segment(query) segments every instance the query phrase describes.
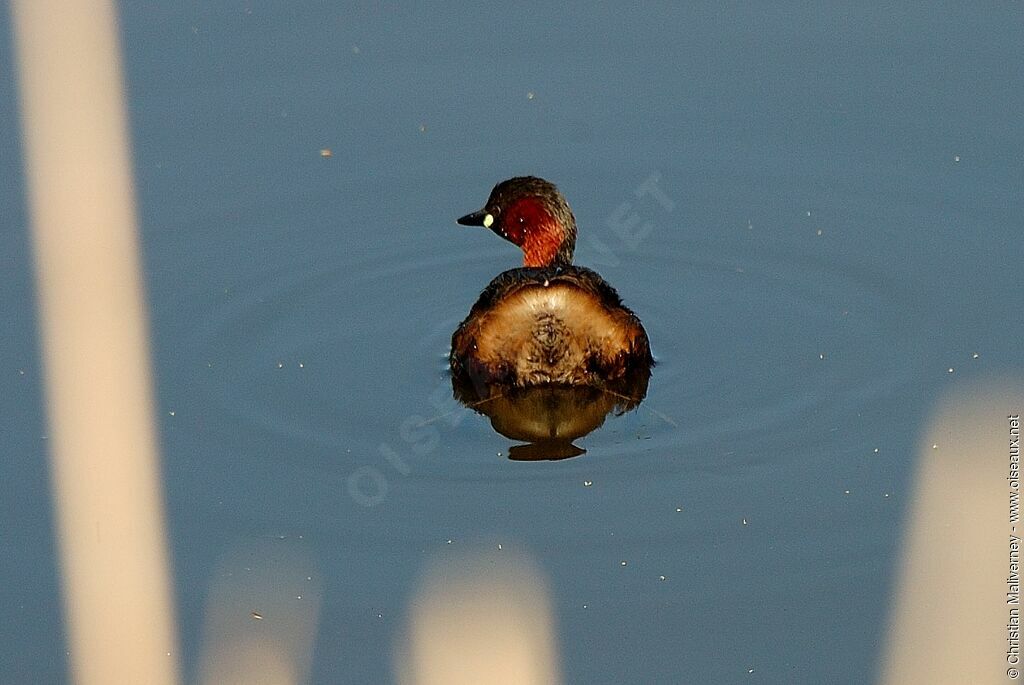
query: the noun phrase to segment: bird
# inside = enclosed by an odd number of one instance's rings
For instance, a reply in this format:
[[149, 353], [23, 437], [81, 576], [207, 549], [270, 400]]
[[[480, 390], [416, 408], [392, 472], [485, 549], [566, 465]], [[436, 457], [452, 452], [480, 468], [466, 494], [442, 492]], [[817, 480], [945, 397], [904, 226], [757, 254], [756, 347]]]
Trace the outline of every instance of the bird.
[[523, 250], [523, 265], [500, 273], [486, 286], [464, 320], [453, 333], [449, 358], [453, 376], [478, 382], [519, 387], [549, 385], [605, 387], [638, 374], [644, 375], [644, 388], [654, 362], [647, 334], [638, 316], [623, 304], [616, 290], [594, 270], [572, 264], [578, 230], [575, 217], [565, 197], [552, 182], [531, 175], [507, 179], [494, 186], [484, 208], [456, 219], [461, 226], [483, 226]]

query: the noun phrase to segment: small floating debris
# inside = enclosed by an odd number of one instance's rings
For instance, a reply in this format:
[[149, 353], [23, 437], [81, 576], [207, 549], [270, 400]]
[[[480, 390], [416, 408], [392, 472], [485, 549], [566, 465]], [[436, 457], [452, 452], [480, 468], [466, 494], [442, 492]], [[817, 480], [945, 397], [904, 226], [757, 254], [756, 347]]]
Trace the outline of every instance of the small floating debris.
[[264, 616], [258, 612], [254, 611], [252, 612], [251, 613], [251, 618], [255, 620], [263, 620]]
[[667, 579], [665, 575], [659, 575], [659, 581], [666, 581]]
[[626, 560], [622, 560], [620, 563], [621, 568], [622, 567], [626, 567], [628, 562]]
[[527, 94], [527, 99], [532, 101], [535, 97], [535, 93], [532, 91], [528, 91]]
[[980, 357], [979, 353], [975, 352], [972, 355], [972, 359], [977, 359]]
[[590, 487], [593, 485], [593, 481], [589, 480], [584, 480], [583, 483], [584, 487]]
[[954, 367], [950, 367], [947, 369], [947, 373], [951, 374], [954, 373]]
[[332, 157], [333, 153], [331, 149], [327, 148], [322, 148], [324, 149], [320, 149], [319, 154], [322, 158], [328, 158]]

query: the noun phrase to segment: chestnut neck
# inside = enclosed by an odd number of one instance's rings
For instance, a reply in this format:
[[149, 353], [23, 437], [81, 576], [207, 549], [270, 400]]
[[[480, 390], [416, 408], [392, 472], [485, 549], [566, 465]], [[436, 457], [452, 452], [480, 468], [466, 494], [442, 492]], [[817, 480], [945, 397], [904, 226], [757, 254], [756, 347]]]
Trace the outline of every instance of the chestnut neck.
[[564, 199], [560, 203], [543, 196], [527, 196], [514, 201], [508, 208], [500, 231], [501, 235], [521, 248], [523, 252], [523, 266], [528, 267], [564, 266], [572, 263], [576, 234], [575, 220]]
[[523, 266], [530, 267], [559, 266], [571, 264], [573, 255], [572, 245], [566, 242], [564, 229], [553, 219], [550, 224], [539, 226], [537, 230], [531, 231], [520, 246], [523, 252]]

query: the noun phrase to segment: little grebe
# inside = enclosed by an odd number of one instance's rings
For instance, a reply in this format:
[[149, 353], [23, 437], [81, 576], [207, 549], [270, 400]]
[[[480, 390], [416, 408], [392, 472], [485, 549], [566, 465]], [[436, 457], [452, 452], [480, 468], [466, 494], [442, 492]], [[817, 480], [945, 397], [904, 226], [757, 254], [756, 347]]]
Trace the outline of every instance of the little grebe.
[[537, 177], [516, 177], [495, 185], [484, 208], [457, 220], [461, 225], [485, 227], [523, 249], [525, 266], [502, 272], [486, 288], [453, 335], [450, 362], [455, 377], [466, 377], [483, 382], [523, 386], [550, 384], [603, 386], [639, 373], [646, 377], [653, 362], [646, 333], [638, 317], [622, 304], [617, 292], [593, 270], [571, 265], [578, 227], [567, 201], [553, 184]]

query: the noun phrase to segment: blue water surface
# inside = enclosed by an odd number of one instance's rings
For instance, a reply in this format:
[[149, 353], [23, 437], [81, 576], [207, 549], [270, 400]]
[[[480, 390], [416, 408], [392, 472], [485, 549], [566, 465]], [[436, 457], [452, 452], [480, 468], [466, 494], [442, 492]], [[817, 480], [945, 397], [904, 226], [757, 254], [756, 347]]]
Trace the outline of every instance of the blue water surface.
[[[190, 682], [199, 677], [206, 601], [223, 552], [243, 543], [271, 553], [279, 540], [304, 547], [323, 594], [309, 677], [316, 683], [387, 683], [396, 679], [393, 657], [423, 565], [460, 547], [480, 543], [529, 553], [549, 579], [561, 670], [568, 683], [869, 683], [878, 675], [918, 440], [936, 397], [955, 380], [1024, 369], [1020, 300], [1024, 78], [1020, 75], [1022, 4], [726, 3], [616, 7], [511, 2], [499, 5], [251, 2], [122, 3], [120, 13], [156, 373], [166, 489], [185, 669]], [[645, 322], [658, 361], [644, 405], [577, 442], [587, 454], [562, 462], [521, 463], [507, 459], [510, 442], [452, 400], [445, 359], [450, 334], [492, 276], [520, 261], [516, 249], [487, 231], [457, 227], [454, 218], [481, 207], [493, 183], [522, 173], [548, 177], [564, 190], [580, 224], [577, 262], [598, 269]], [[63, 682], [68, 678], [46, 468], [46, 436], [9, 11], [0, 12], [0, 301], [5, 321], [0, 343], [0, 608], [0, 683]]]

